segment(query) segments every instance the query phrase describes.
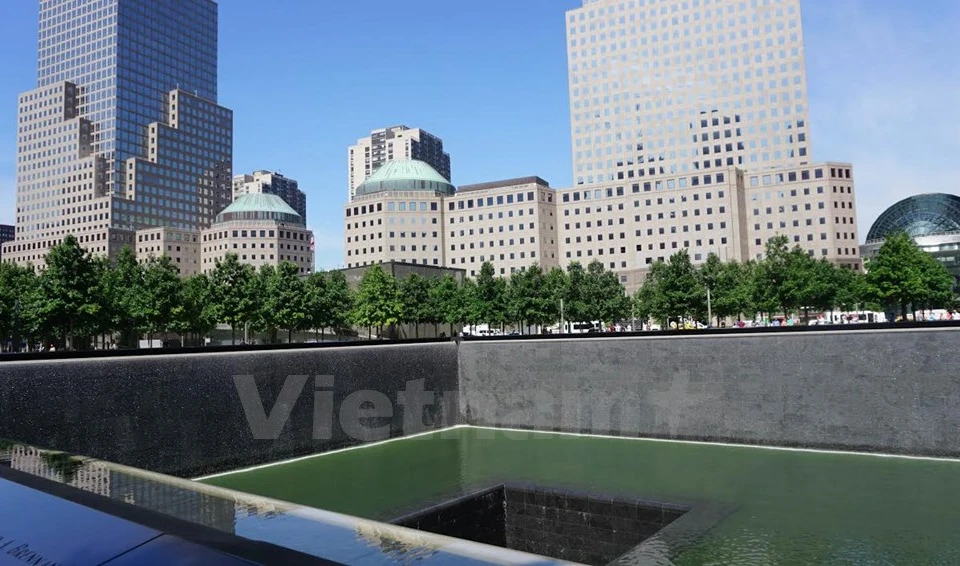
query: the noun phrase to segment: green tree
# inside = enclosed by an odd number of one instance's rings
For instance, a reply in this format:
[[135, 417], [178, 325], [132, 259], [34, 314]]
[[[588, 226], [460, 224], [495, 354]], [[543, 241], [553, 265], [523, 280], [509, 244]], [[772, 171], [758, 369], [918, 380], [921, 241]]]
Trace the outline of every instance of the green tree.
[[359, 326], [370, 328], [375, 326], [378, 330], [378, 336], [382, 337], [383, 327], [397, 324], [402, 314], [402, 305], [400, 301], [396, 282], [393, 276], [387, 273], [378, 265], [374, 265], [365, 272], [359, 284], [356, 302], [353, 313], [354, 322]]
[[633, 306], [635, 317], [645, 323], [651, 319], [663, 325], [667, 323], [668, 314], [664, 314], [667, 310], [664, 304], [665, 300], [660, 286], [665, 276], [665, 272], [667, 267], [665, 262], [659, 260], [651, 264], [645, 279], [633, 296]]
[[550, 320], [550, 304], [551, 300], [547, 293], [544, 273], [536, 263], [529, 267], [522, 268], [512, 274], [507, 283], [507, 319], [515, 322], [522, 333], [525, 324], [538, 326], [542, 325]]
[[458, 320], [467, 325], [475, 325], [483, 322], [481, 315], [480, 302], [478, 298], [478, 287], [475, 279], [465, 279], [462, 284]]
[[782, 234], [771, 238], [766, 242], [765, 247], [764, 257], [757, 265], [754, 281], [754, 301], [762, 313], [772, 313], [779, 309], [785, 312], [788, 308], [787, 289], [785, 285], [788, 278], [788, 269], [789, 239]]
[[700, 278], [705, 288], [709, 289], [711, 302], [710, 307], [718, 325], [723, 318], [739, 316], [742, 312], [744, 299], [748, 299], [750, 294], [750, 285], [744, 285], [744, 279], [750, 275], [738, 262], [722, 262], [717, 254], [710, 252], [704, 264], [700, 266], [699, 273]]
[[956, 296], [954, 291], [955, 281], [953, 277], [943, 264], [936, 260], [932, 255], [921, 250], [922, 257], [920, 265], [921, 277], [924, 283], [923, 291], [917, 299], [920, 305], [928, 309], [951, 307], [955, 301]]
[[327, 300], [330, 306], [326, 320], [326, 326], [332, 328], [339, 339], [342, 335], [343, 331], [349, 327], [356, 298], [356, 294], [350, 289], [346, 277], [342, 271], [333, 271], [328, 274], [326, 280], [326, 290]]
[[144, 285], [144, 268], [137, 260], [133, 251], [129, 246], [124, 246], [117, 257], [115, 266], [103, 272], [101, 282], [104, 297], [108, 303], [107, 314], [111, 320], [110, 329], [120, 332], [120, 343], [128, 347], [137, 347], [139, 336], [147, 331], [147, 318], [148, 300]]
[[300, 268], [290, 261], [281, 261], [277, 267], [263, 272], [264, 278], [263, 284], [264, 292], [262, 303], [261, 315], [268, 327], [276, 329], [286, 329], [288, 336], [288, 343], [292, 342], [292, 332], [302, 330], [310, 326], [308, 287], [300, 275]]
[[181, 334], [181, 346], [185, 345], [186, 335], [191, 335], [198, 340], [215, 328], [217, 321], [217, 312], [216, 305], [213, 299], [214, 294], [210, 280], [205, 274], [200, 273], [186, 278], [182, 281], [180, 302], [174, 310], [171, 329]]
[[589, 309], [587, 296], [589, 292], [587, 285], [587, 275], [581, 263], [575, 261], [568, 264], [566, 275], [566, 285], [562, 293], [564, 317], [566, 323], [586, 322], [593, 321], [587, 318]]
[[443, 314], [440, 309], [438, 304], [432, 300], [433, 294], [433, 289], [441, 283], [439, 277], [430, 277], [425, 279], [426, 285], [426, 300], [423, 307], [421, 316], [424, 324], [434, 325], [434, 337], [439, 336], [440, 331], [439, 327], [443, 320]]
[[910, 236], [901, 232], [887, 237], [875, 256], [867, 263], [867, 294], [882, 304], [899, 307], [901, 318], [905, 320], [910, 306], [914, 308], [949, 303], [953, 296], [953, 279], [942, 265], [930, 256], [918, 248]]
[[398, 284], [402, 309], [400, 318], [402, 322], [414, 325], [415, 337], [419, 339], [419, 330], [422, 323], [432, 322], [430, 295], [430, 281], [417, 273], [412, 273]]
[[[831, 285], [832, 275], [831, 270], [832, 264], [819, 263], [811, 257], [809, 253], [797, 245], [786, 253], [786, 276], [778, 293], [779, 302], [786, 318], [791, 313], [802, 309], [807, 316], [811, 307], [815, 307], [819, 303], [832, 301], [832, 294]], [[825, 275], [826, 279], [819, 279], [820, 275]]]
[[848, 310], [856, 310], [857, 306], [869, 302], [869, 291], [865, 275], [863, 273], [847, 269], [835, 268], [833, 272], [835, 295], [833, 303], [825, 310], [832, 311], [835, 307], [845, 311]]
[[560, 321], [560, 301], [564, 299], [568, 283], [567, 278], [567, 273], [560, 266], [555, 266], [544, 276], [544, 287], [542, 292], [544, 299], [544, 309], [545, 319], [544, 323], [554, 323]]
[[476, 286], [475, 303], [479, 321], [491, 326], [503, 324], [507, 320], [506, 297], [506, 285], [504, 280], [496, 276], [492, 263], [484, 262], [476, 279]]
[[144, 302], [146, 306], [144, 321], [150, 337], [155, 333], [163, 335], [172, 330], [177, 313], [182, 306], [181, 301], [182, 281], [179, 276], [179, 271], [168, 256], [157, 258], [151, 257], [144, 266], [143, 273], [143, 286]]
[[653, 313], [662, 321], [668, 321], [672, 318], [702, 320], [706, 319], [706, 289], [690, 259], [689, 253], [684, 249], [673, 254], [665, 266], [657, 271], [657, 276], [660, 280], [655, 282], [658, 295], [653, 304], [659, 308], [660, 312]]
[[0, 264], [0, 336], [5, 340], [9, 337], [13, 350], [19, 351], [21, 339], [33, 336], [33, 323], [29, 315], [29, 308], [38, 289], [38, 279], [32, 267], [22, 267], [15, 264], [6, 262]]
[[628, 317], [631, 309], [630, 299], [626, 296], [625, 291], [616, 274], [606, 269], [600, 261], [594, 260], [588, 265], [585, 279], [586, 318], [591, 321], [602, 321], [608, 323], [619, 321]]
[[721, 285], [728, 290], [721, 299], [721, 312], [729, 312], [729, 316], [737, 316], [738, 320], [745, 314], [752, 320], [756, 315], [758, 308], [754, 300], [755, 281], [757, 269], [757, 263], [751, 259], [743, 263], [727, 262], [722, 280], [726, 282]]
[[77, 349], [82, 347], [80, 337], [89, 337], [96, 327], [101, 306], [98, 294], [100, 287], [99, 274], [94, 260], [89, 252], [83, 249], [73, 235], [67, 235], [61, 243], [51, 248], [46, 257], [46, 268], [40, 276], [40, 290], [36, 306], [36, 313], [39, 319], [43, 321], [43, 330], [51, 333], [58, 332], [62, 338], [64, 346], [69, 349]]
[[839, 272], [844, 271], [848, 273], [854, 273], [848, 269], [838, 267], [825, 259], [814, 260], [810, 268], [810, 276], [804, 289], [802, 306], [805, 312], [805, 317], [809, 318], [809, 307], [821, 312], [831, 311], [837, 303], [840, 292], [840, 284], [847, 282]]
[[462, 315], [464, 308], [464, 295], [461, 287], [453, 276], [445, 275], [430, 288], [430, 301], [434, 306], [440, 322], [449, 325], [450, 337], [455, 334], [454, 325], [463, 322]]
[[240, 263], [236, 254], [227, 253], [222, 261], [217, 261], [215, 266], [211, 273], [210, 278], [213, 291], [212, 296], [216, 308], [218, 322], [223, 322], [231, 327], [231, 335], [232, 344], [236, 344], [236, 329], [252, 321], [255, 317], [258, 309], [260, 297], [250, 295], [251, 290], [255, 288], [253, 281], [256, 277], [256, 273], [250, 265]]
[[306, 299], [307, 325], [315, 331], [319, 330], [322, 342], [325, 337], [325, 330], [329, 322], [331, 309], [341, 308], [330, 303], [328, 289], [328, 282], [326, 274], [320, 270], [310, 274], [307, 278], [304, 285]]

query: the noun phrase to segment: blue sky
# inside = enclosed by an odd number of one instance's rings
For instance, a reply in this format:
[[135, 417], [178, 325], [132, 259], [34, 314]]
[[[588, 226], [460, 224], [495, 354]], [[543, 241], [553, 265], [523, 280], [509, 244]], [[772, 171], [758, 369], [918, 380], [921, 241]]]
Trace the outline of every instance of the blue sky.
[[[564, 12], [581, 4], [578, 0], [488, 0], [468, 2], [445, 0], [271, 0], [220, 0], [220, 53], [219, 102], [234, 110], [234, 172], [272, 169], [299, 180], [308, 197], [308, 220], [317, 237], [317, 267], [335, 267], [343, 264], [342, 211], [347, 187], [346, 148], [374, 128], [400, 123], [424, 128], [443, 138], [451, 159], [455, 185], [537, 174], [556, 187], [570, 186], [571, 174]], [[861, 240], [878, 214], [895, 201], [916, 192], [960, 192], [960, 60], [954, 44], [960, 25], [960, 3], [953, 0], [803, 0], [813, 159], [854, 162]], [[0, 25], [0, 223], [14, 222], [16, 96], [35, 86], [36, 0], [4, 0]]]

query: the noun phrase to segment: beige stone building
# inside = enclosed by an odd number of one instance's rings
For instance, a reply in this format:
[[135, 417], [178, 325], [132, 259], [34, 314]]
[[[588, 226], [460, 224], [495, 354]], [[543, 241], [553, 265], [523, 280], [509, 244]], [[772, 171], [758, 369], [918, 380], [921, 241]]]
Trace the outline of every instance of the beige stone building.
[[444, 245], [443, 198], [454, 193], [454, 187], [426, 163], [414, 160], [396, 160], [387, 163], [357, 188], [354, 199], [345, 206], [345, 239], [346, 267], [350, 268], [393, 261], [445, 267]]
[[136, 242], [134, 250], [137, 258], [141, 263], [152, 257], [160, 258], [165, 256], [170, 257], [171, 261], [178, 269], [182, 277], [188, 277], [200, 272], [200, 232], [191, 230], [184, 230], [166, 227], [159, 227], [136, 231]]
[[614, 183], [558, 191], [561, 263], [601, 261], [607, 268], [617, 272], [629, 291], [638, 288], [651, 264], [686, 248], [694, 264], [702, 263], [711, 252], [726, 260], [761, 259], [767, 241], [775, 235], [787, 235], [791, 245], [798, 245], [810, 255], [856, 270], [863, 268], [858, 249], [852, 166], [838, 162], [771, 170], [754, 175], [735, 168], [700, 175], [670, 176], [622, 185]]
[[135, 251], [140, 262], [152, 257], [169, 256], [184, 277], [199, 273], [208, 273], [229, 253], [236, 254], [240, 263], [248, 264], [258, 269], [263, 265], [276, 265], [285, 260], [297, 265], [303, 274], [313, 273], [314, 266], [313, 234], [305, 226], [298, 213], [277, 195], [252, 193], [240, 197], [218, 214], [210, 227], [201, 231], [181, 230], [165, 227], [137, 230]]
[[443, 143], [441, 139], [420, 128], [410, 128], [404, 125], [398, 125], [372, 131], [370, 136], [358, 139], [357, 143], [348, 148], [348, 164], [349, 200], [353, 200], [357, 188], [368, 178], [387, 162], [395, 160], [417, 160], [426, 163], [448, 182], [451, 180], [450, 155], [443, 150]]
[[490, 261], [500, 275], [507, 275], [537, 262], [545, 271], [560, 264], [559, 256], [557, 220], [557, 200], [555, 192], [546, 181], [538, 177], [525, 177], [493, 182], [461, 186], [455, 195], [444, 199], [444, 223], [446, 234], [445, 260], [447, 266], [464, 269], [469, 277], [476, 276], [484, 262]]
[[228, 253], [236, 254], [240, 262], [258, 268], [263, 265], [276, 265], [285, 260], [297, 265], [303, 274], [313, 273], [314, 267], [314, 244], [312, 232], [307, 229], [301, 216], [277, 195], [253, 193], [241, 196], [217, 215], [213, 225], [201, 232], [200, 270], [205, 273], [212, 271], [218, 261], [222, 261]]
[[746, 207], [744, 221], [748, 232], [747, 242], [749, 246], [746, 259], [761, 259], [765, 242], [775, 235], [787, 235], [791, 246], [798, 245], [816, 259], [824, 258], [838, 265], [855, 270], [862, 270], [856, 219], [853, 168], [849, 163], [826, 162], [807, 166], [797, 166], [759, 173], [746, 173]]
[[[544, 269], [577, 261], [585, 265], [596, 260], [619, 275], [629, 292], [639, 287], [650, 265], [686, 248], [695, 264], [703, 263], [711, 252], [726, 260], [761, 259], [767, 239], [780, 234], [812, 255], [858, 271], [861, 267], [857, 236], [852, 166], [838, 162], [771, 170], [755, 175], [734, 167], [703, 174], [667, 176], [631, 183], [606, 183], [555, 190], [537, 176], [460, 187], [456, 193], [431, 191], [385, 191], [359, 195], [346, 209], [346, 250], [348, 267], [402, 261], [464, 269], [468, 277], [476, 275], [484, 261], [491, 261], [499, 275], [506, 275], [537, 262]], [[410, 227], [424, 223], [444, 229], [413, 232]]]

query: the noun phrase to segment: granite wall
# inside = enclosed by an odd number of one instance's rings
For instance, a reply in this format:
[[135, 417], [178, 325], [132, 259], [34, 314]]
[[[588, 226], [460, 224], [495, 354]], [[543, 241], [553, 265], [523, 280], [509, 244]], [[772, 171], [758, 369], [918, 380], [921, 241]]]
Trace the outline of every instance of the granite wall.
[[[922, 455], [960, 456], [960, 328], [713, 334], [709, 335], [487, 340], [133, 356], [33, 360], [0, 362], [0, 437], [177, 475], [195, 476], [458, 423], [542, 430], [865, 450]], [[427, 406], [413, 415], [397, 397], [418, 387], [426, 391]], [[379, 417], [368, 412], [372, 406], [388, 411]]]
[[459, 350], [461, 419], [468, 424], [558, 431], [780, 445], [868, 450], [919, 455], [960, 456], [960, 342], [960, 328], [739, 334], [462, 342]]
[[[457, 345], [451, 342], [387, 345], [34, 361], [9, 361], [0, 363], [0, 437], [176, 475], [191, 476], [290, 457], [455, 424], [457, 416]], [[398, 401], [398, 394], [420, 387], [436, 393], [417, 420]], [[441, 392], [450, 392], [445, 401], [439, 399]]]

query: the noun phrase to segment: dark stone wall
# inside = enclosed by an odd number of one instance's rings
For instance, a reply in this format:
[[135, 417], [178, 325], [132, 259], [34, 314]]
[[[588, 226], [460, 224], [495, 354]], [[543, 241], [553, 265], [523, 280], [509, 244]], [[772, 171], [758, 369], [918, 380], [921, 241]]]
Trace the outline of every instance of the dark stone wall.
[[626, 501], [598, 494], [575, 493], [530, 485], [516, 486], [502, 485], [457, 498], [394, 520], [394, 524], [406, 527], [579, 563], [602, 565], [609, 563], [642, 543], [687, 512], [687, 508], [650, 502]]
[[502, 485], [494, 488], [461, 497], [392, 521], [396, 525], [467, 540], [508, 548], [505, 529], [504, 500], [505, 495]]
[[[390, 437], [456, 424], [457, 350], [455, 343], [416, 344], [313, 348], [307, 349], [13, 362], [0, 363], [0, 437], [175, 475], [194, 476], [379, 439], [375, 436], [354, 438], [345, 433], [338, 417], [343, 399], [356, 391], [371, 390], [384, 394], [392, 402], [393, 418], [366, 418], [360, 422], [369, 427], [388, 425]], [[305, 375], [303, 389], [295, 397], [289, 419], [276, 440], [255, 438], [247, 419], [233, 378], [237, 375], [254, 376], [267, 415], [274, 406], [288, 376]], [[425, 427], [403, 427], [404, 407], [397, 403], [398, 392], [406, 389], [409, 382], [422, 379], [425, 391], [451, 392], [446, 410], [440, 402], [424, 410]], [[314, 439], [315, 375], [332, 375], [332, 384], [319, 387], [320, 391], [332, 391], [335, 414], [331, 434], [326, 438]]]
[[506, 547], [508, 548], [585, 564], [606, 564], [649, 538], [683, 514], [682, 510], [665, 509], [661, 506], [643, 506], [598, 495], [588, 496], [541, 488], [513, 488], [508, 486], [505, 490], [506, 509]]
[[919, 455], [960, 456], [960, 356], [960, 329], [946, 328], [718, 335], [483, 341], [464, 341], [459, 348], [461, 418], [468, 424], [589, 433], [879, 451]]
[[[426, 391], [448, 392], [445, 409], [438, 403], [425, 410], [426, 429], [462, 423], [531, 429], [879, 451], [920, 455], [960, 456], [960, 359], [960, 328], [818, 331], [790, 333], [503, 340], [335, 347], [65, 359], [58, 352], [45, 359], [0, 362], [0, 437], [181, 476], [192, 476], [331, 449], [380, 437], [351, 438], [335, 417], [329, 438], [313, 438], [315, 375], [332, 375], [333, 385], [318, 388], [332, 393], [338, 417], [343, 400], [355, 391], [374, 390], [392, 401], [392, 418], [363, 420], [369, 426], [389, 424], [389, 436], [420, 432], [422, 428], [404, 428], [404, 410], [396, 397], [411, 381], [422, 380]], [[253, 375], [266, 410], [272, 409], [288, 375], [309, 375], [277, 440], [254, 438], [232, 377]]]

